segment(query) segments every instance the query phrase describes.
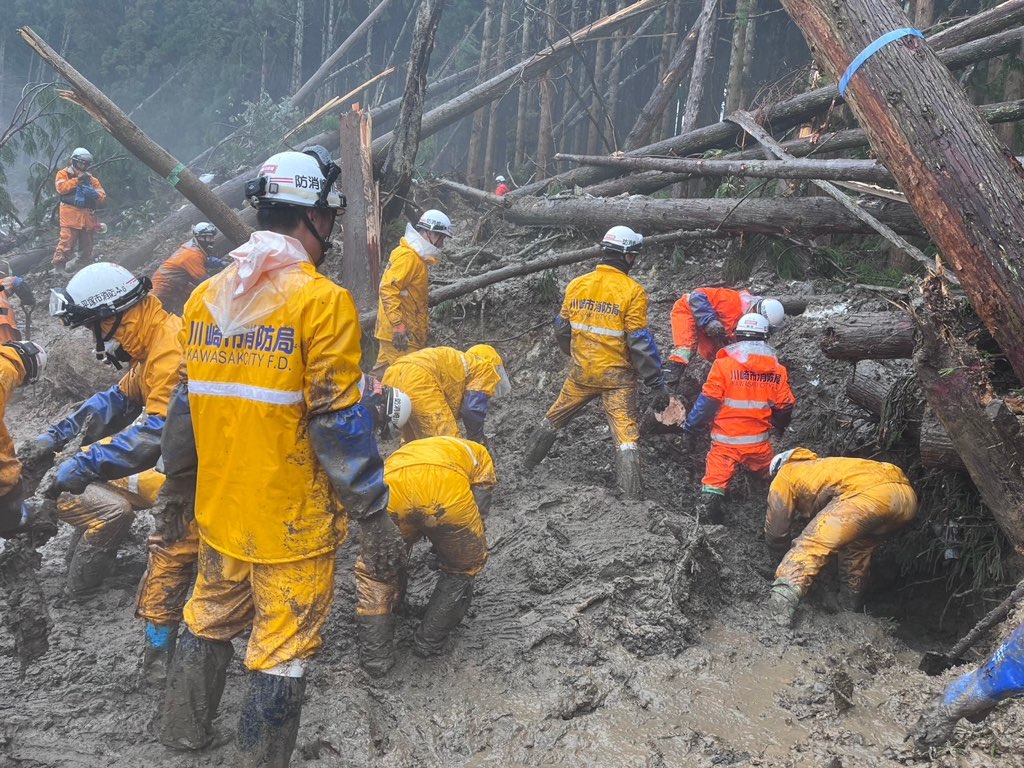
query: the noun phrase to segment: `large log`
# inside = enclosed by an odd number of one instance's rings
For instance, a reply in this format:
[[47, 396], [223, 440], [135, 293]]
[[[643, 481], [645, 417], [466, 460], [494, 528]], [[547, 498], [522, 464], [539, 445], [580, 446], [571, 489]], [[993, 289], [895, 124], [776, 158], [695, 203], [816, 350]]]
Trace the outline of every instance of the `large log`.
[[231, 208], [210, 191], [196, 176], [168, 152], [154, 142], [115, 104], [65, 60], [29, 27], [22, 27], [18, 31], [23, 40], [73, 88], [69, 99], [81, 107], [120, 143], [161, 177], [167, 179], [176, 189], [208, 217], [228, 239], [237, 245], [248, 240], [250, 230], [241, 221]]
[[338, 160], [345, 171], [341, 179], [341, 187], [347, 199], [347, 206], [342, 233], [344, 252], [340, 270], [341, 284], [349, 290], [358, 308], [366, 308], [375, 304], [380, 275], [380, 212], [377, 186], [374, 182], [371, 155], [372, 123], [366, 111], [359, 109], [342, 114], [339, 121], [340, 149]]
[[845, 394], [849, 400], [869, 413], [876, 420], [881, 416], [887, 399], [897, 380], [911, 370], [911, 365], [885, 364], [872, 360], [861, 360], [854, 365], [845, 387]]
[[913, 353], [916, 326], [912, 318], [906, 314], [893, 312], [847, 314], [837, 317], [824, 328], [820, 343], [821, 349], [828, 358], [839, 360], [892, 359], [910, 358]]
[[919, 445], [921, 462], [923, 466], [933, 468], [966, 470], [964, 463], [956, 449], [955, 445], [944, 427], [930, 407], [926, 407], [923, 412], [920, 429], [920, 438]]
[[[726, 120], [631, 151], [628, 156], [669, 155], [689, 155], [732, 145], [737, 138], [738, 130], [736, 125]], [[1021, 36], [1018, 30], [992, 34], [979, 40], [973, 38], [977, 34], [970, 18], [958, 25], [972, 41], [943, 50], [938, 54], [942, 62], [953, 71], [985, 59], [1020, 50]], [[766, 107], [761, 112], [763, 122], [772, 126], [774, 132], [797, 125], [843, 101], [836, 86], [832, 85], [817, 89]], [[569, 171], [541, 181], [526, 185], [510, 192], [510, 196], [528, 196], [537, 194], [555, 183], [562, 188], [585, 187], [621, 174], [613, 170], [597, 168], [583, 168]], [[1000, 19], [1002, 30], [1024, 21], [1024, 7], [1018, 7], [1018, 0], [1013, 0], [1013, 9]]]

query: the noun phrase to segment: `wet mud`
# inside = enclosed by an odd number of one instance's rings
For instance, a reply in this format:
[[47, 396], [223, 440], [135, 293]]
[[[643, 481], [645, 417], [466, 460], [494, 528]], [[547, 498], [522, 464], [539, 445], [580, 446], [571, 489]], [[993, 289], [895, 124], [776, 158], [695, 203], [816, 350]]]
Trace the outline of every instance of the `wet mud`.
[[[835, 578], [823, 577], [798, 615], [795, 630], [780, 630], [764, 606], [775, 564], [761, 537], [766, 483], [746, 476], [736, 481], [724, 526], [698, 526], [693, 515], [703, 463], [681, 455], [673, 436], [644, 437], [641, 444], [645, 501], [624, 501], [615, 490], [614, 446], [597, 402], [565, 429], [546, 460], [529, 475], [520, 468], [525, 441], [561, 388], [566, 366], [546, 328], [495, 343], [508, 362], [515, 392], [507, 401], [495, 401], [488, 425], [499, 481], [486, 525], [490, 560], [476, 580], [472, 606], [441, 656], [426, 660], [412, 656], [410, 640], [437, 580], [426, 542], [413, 548], [408, 594], [397, 619], [397, 665], [377, 681], [358, 669], [354, 625], [356, 532], [339, 552], [335, 600], [321, 652], [311, 666], [294, 766], [605, 766], [647, 768], [666, 766], [969, 766], [1022, 766], [1022, 706], [1012, 703], [979, 725], [962, 724], [951, 747], [930, 760], [913, 757], [903, 738], [926, 701], [958, 672], [931, 678], [916, 670], [927, 628], [877, 589], [869, 594], [866, 614], [841, 613], [835, 603]], [[153, 720], [161, 692], [142, 681], [142, 626], [133, 616], [135, 588], [145, 567], [145, 541], [153, 519], [141, 512], [104, 591], [77, 603], [62, 597], [68, 527], [42, 549], [41, 583], [53, 624], [49, 650], [21, 673], [13, 636], [0, 631], [0, 768], [232, 766], [231, 743], [245, 681], [239, 637], [218, 719], [219, 745], [193, 755], [171, 752], [155, 742]], [[812, 300], [809, 316], [794, 320], [775, 340], [800, 398], [792, 434], [784, 443], [828, 452], [847, 368], [822, 359], [815, 340], [825, 315], [845, 298], [826, 294]], [[438, 341], [458, 346], [513, 336], [556, 312], [554, 305], [538, 303], [535, 285], [526, 280], [488, 291], [485, 312], [475, 304], [436, 325]], [[694, 263], [687, 274], [661, 275], [655, 265], [637, 275], [651, 290], [652, 321], [663, 348], [668, 343], [668, 312], [677, 291], [699, 283], [710, 267]], [[21, 398], [7, 415], [16, 439], [29, 437], [71, 401], [64, 391], [45, 402]], [[791, 294], [821, 287], [775, 286]], [[558, 275], [560, 287], [580, 270], [565, 270]]]

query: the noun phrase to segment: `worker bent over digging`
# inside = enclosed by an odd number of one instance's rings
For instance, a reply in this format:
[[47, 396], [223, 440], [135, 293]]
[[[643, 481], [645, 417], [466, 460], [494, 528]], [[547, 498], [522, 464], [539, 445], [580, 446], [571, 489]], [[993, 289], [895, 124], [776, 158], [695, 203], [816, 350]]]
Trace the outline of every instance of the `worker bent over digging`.
[[556, 402], [550, 408], [543, 423], [529, 438], [524, 464], [528, 471], [540, 463], [553, 445], [558, 431], [567, 425], [588, 402], [600, 396], [617, 448], [617, 473], [619, 486], [628, 498], [641, 499], [642, 489], [638, 449], [639, 429], [638, 376], [654, 393], [652, 408], [661, 413], [670, 403], [664, 381], [660, 355], [652, 333], [648, 327], [646, 290], [628, 275], [642, 248], [643, 236], [624, 226], [614, 226], [606, 233], [600, 245], [605, 255], [594, 271], [576, 278], [567, 286], [561, 312], [554, 322], [556, 339], [562, 351], [573, 359], [570, 371]]
[[157, 268], [152, 277], [153, 293], [161, 302], [167, 311], [177, 315], [181, 314], [184, 304], [194, 289], [212, 273], [217, 272], [227, 266], [227, 262], [212, 255], [213, 248], [218, 232], [217, 228], [209, 222], [199, 222], [191, 228], [192, 238], [184, 243], [166, 260]]
[[45, 368], [48, 356], [41, 346], [31, 341], [10, 341], [0, 345], [0, 537], [6, 538], [19, 534], [46, 531], [47, 539], [57, 530], [40, 505], [32, 508], [24, 501], [23, 464], [26, 460], [15, 453], [15, 447], [4, 420], [7, 404], [18, 386], [36, 381]]
[[[487, 558], [487, 547], [481, 515], [488, 511], [492, 489], [496, 482], [492, 459], [483, 445], [469, 440], [443, 436], [413, 441], [401, 447], [385, 461], [385, 480], [390, 490], [389, 513], [397, 524], [408, 548], [424, 537], [429, 540], [440, 564], [440, 575], [422, 620], [413, 638], [413, 653], [425, 657], [440, 653], [449, 634], [459, 623], [469, 608], [475, 576], [482, 570]], [[356, 565], [360, 663], [373, 677], [385, 674], [395, 662], [392, 647], [395, 621], [392, 611], [404, 591], [405, 575], [389, 579], [374, 578], [360, 557]]]
[[779, 454], [772, 459], [770, 471], [774, 479], [770, 487], [765, 525], [766, 543], [775, 550], [785, 550], [790, 544], [792, 524], [809, 520], [777, 568], [769, 601], [778, 624], [791, 625], [798, 605], [832, 554], [838, 554], [841, 583], [841, 601], [848, 610], [860, 610], [873, 552], [885, 538], [907, 525], [917, 513], [918, 499], [903, 471], [895, 465], [870, 460], [840, 457], [821, 458], [805, 448], [796, 448]]

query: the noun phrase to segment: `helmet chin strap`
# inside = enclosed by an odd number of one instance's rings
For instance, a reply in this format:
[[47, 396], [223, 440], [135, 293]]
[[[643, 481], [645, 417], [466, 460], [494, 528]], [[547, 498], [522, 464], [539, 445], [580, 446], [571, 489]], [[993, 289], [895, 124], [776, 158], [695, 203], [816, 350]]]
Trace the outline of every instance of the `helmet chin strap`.
[[96, 319], [92, 325], [95, 342], [95, 352], [97, 360], [106, 360], [106, 352], [105, 345], [107, 341], [111, 340], [121, 324], [123, 313], [119, 313], [114, 316], [114, 323], [110, 331], [105, 336], [102, 331], [102, 320]]
[[333, 246], [329, 238], [323, 238], [314, 225], [308, 213], [304, 213], [303, 220], [308, 229], [322, 246], [322, 251], [319, 259], [315, 262], [318, 266], [327, 256]]

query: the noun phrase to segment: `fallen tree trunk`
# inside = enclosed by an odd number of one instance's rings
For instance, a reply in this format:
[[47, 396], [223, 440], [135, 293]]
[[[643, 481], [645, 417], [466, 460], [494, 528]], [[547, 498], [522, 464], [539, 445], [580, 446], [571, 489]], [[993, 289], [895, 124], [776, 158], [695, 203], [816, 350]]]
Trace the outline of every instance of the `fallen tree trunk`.
[[876, 420], [882, 415], [886, 402], [896, 382], [912, 370], [909, 364], [885, 364], [872, 360], [861, 360], [854, 365], [845, 387], [845, 394], [849, 400], [869, 413]]
[[946, 469], [950, 468], [965, 471], [966, 467], [949, 435], [931, 408], [927, 406], [923, 412], [921, 421], [919, 446], [921, 462], [924, 467]]
[[[670, 185], [690, 179], [695, 174], [654, 171], [645, 171], [587, 186], [584, 191], [593, 196], [613, 197], [623, 194], [652, 194]], [[862, 129], [847, 129], [808, 139], [796, 139], [785, 142], [781, 145], [789, 154], [799, 158], [814, 154], [830, 153], [868, 146], [870, 142]], [[1024, 119], [1024, 99], [978, 106], [978, 113], [991, 124], [1019, 121]], [[763, 161], [764, 153], [759, 147], [728, 154], [715, 161], [696, 161], [701, 162], [736, 162], [748, 160]], [[646, 161], [645, 157], [630, 156], [617, 159]], [[886, 168], [889, 184], [895, 183]], [[686, 162], [695, 162], [689, 158]]]
[[[669, 155], [688, 155], [728, 146], [734, 142], [738, 134], [738, 126], [727, 121], [717, 123], [631, 151], [628, 156]], [[817, 89], [766, 107], [760, 111], [763, 122], [776, 131], [797, 125], [836, 104], [843, 103], [835, 85]], [[1011, 30], [943, 50], [938, 54], [941, 61], [951, 69], [958, 69], [988, 58], [1020, 50], [1021, 36], [1019, 30]], [[583, 168], [569, 171], [539, 182], [526, 185], [510, 192], [510, 196], [529, 196], [537, 194], [553, 183], [565, 188], [576, 186], [586, 187], [619, 174], [608, 169]], [[1024, 9], [1015, 9], [1001, 20], [1003, 30], [1024, 21]], [[970, 18], [957, 26], [964, 28], [963, 34], [973, 37], [977, 34]]]
[[911, 317], [902, 313], [891, 312], [849, 314], [839, 317], [824, 329], [820, 343], [821, 349], [829, 359], [856, 361], [870, 359], [909, 359], [913, 354], [916, 325]]

